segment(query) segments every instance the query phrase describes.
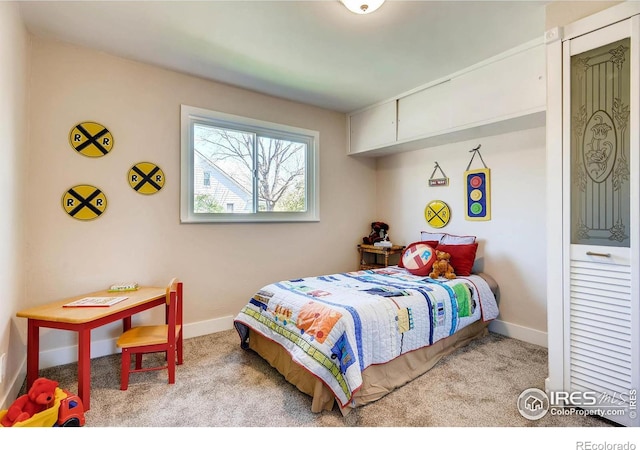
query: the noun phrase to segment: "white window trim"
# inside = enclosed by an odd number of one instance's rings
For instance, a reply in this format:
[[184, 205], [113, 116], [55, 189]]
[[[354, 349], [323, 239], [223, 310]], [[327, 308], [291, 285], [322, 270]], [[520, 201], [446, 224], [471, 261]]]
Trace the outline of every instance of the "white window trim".
[[[233, 115], [185, 105], [181, 105], [181, 172], [180, 217], [181, 223], [277, 222], [319, 222], [319, 132], [315, 131]], [[308, 146], [306, 179], [307, 195], [307, 212], [259, 212], [246, 214], [238, 213], [228, 213], [194, 214], [193, 209], [194, 190], [193, 169], [194, 161], [192, 147], [193, 137], [192, 132], [194, 123], [210, 123], [214, 121], [218, 122], [222, 121], [247, 127], [251, 127], [304, 136], [312, 139], [313, 144]]]

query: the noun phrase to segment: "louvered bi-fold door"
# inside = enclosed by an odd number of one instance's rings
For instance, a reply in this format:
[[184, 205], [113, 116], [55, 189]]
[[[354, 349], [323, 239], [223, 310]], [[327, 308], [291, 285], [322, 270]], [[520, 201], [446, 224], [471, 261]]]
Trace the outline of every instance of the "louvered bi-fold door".
[[563, 49], [563, 220], [564, 314], [564, 387], [567, 392], [589, 393], [583, 398], [577, 397], [577, 406], [601, 411], [606, 418], [624, 425], [639, 425], [635, 396], [640, 375], [638, 249], [640, 204], [638, 141], [639, 126], [638, 105], [640, 80], [638, 42], [639, 17], [635, 17], [564, 42]]

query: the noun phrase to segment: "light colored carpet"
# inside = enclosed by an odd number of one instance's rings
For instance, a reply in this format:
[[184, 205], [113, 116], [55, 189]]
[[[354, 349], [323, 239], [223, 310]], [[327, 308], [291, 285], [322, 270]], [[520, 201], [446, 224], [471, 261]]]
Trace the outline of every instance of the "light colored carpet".
[[[254, 353], [240, 349], [240, 339], [234, 330], [185, 340], [185, 363], [177, 368], [176, 385], [167, 385], [166, 370], [131, 375], [128, 391], [119, 391], [120, 354], [93, 359], [92, 364], [91, 410], [86, 413], [86, 427], [426, 427], [611, 427], [612, 423], [593, 416], [546, 416], [536, 422], [521, 417], [515, 402], [522, 391], [531, 387], [543, 389], [547, 371], [547, 349], [492, 333], [443, 359], [432, 370], [376, 402], [361, 408], [345, 417], [337, 410], [315, 414], [310, 412], [311, 399], [291, 385], [274, 369]], [[75, 363], [43, 370], [40, 375], [59, 381], [60, 386], [73, 392], [77, 391]]]

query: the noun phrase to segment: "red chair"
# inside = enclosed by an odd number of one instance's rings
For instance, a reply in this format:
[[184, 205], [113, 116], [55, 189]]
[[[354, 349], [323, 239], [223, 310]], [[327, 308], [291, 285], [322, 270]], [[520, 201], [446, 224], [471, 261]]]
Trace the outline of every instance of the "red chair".
[[[174, 384], [176, 363], [179, 365], [183, 364], [183, 284], [174, 278], [169, 284], [166, 291], [166, 323], [162, 325], [142, 326], [133, 327], [122, 334], [115, 345], [122, 349], [121, 384], [121, 390], [127, 390], [130, 373], [168, 369], [168, 384]], [[142, 368], [142, 354], [164, 352], [165, 354], [166, 365]], [[135, 369], [131, 369], [131, 354], [136, 355], [135, 362]]]

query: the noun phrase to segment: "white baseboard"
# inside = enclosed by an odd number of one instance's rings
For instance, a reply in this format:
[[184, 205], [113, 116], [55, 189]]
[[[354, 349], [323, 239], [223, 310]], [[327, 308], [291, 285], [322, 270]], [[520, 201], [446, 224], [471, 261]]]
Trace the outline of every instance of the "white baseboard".
[[9, 405], [17, 398], [23, 383], [26, 377], [26, 357], [18, 372], [11, 380], [5, 380], [9, 387], [5, 393], [3, 398], [0, 398], [0, 410], [4, 410], [8, 409]]
[[234, 316], [227, 316], [225, 317], [187, 324], [185, 324], [184, 334], [184, 338], [191, 338], [228, 330], [232, 329]]
[[495, 333], [547, 348], [548, 346], [547, 333], [538, 330], [495, 319], [489, 325], [489, 330]]
[[545, 380], [544, 386], [545, 390], [545, 391], [548, 395], [550, 391], [550, 379], [548, 376]]
[[[233, 329], [233, 316], [223, 317], [184, 325], [184, 338], [186, 339], [228, 330]], [[76, 362], [78, 353], [77, 346], [70, 346], [41, 351], [39, 365], [40, 369], [43, 369]], [[8, 384], [10, 386], [5, 395], [5, 397], [0, 399], [0, 410], [4, 409], [16, 399], [19, 392], [26, 377], [26, 354], [18, 372]], [[120, 352], [115, 345], [117, 338], [109, 339], [91, 342], [91, 358], [95, 358]]]

